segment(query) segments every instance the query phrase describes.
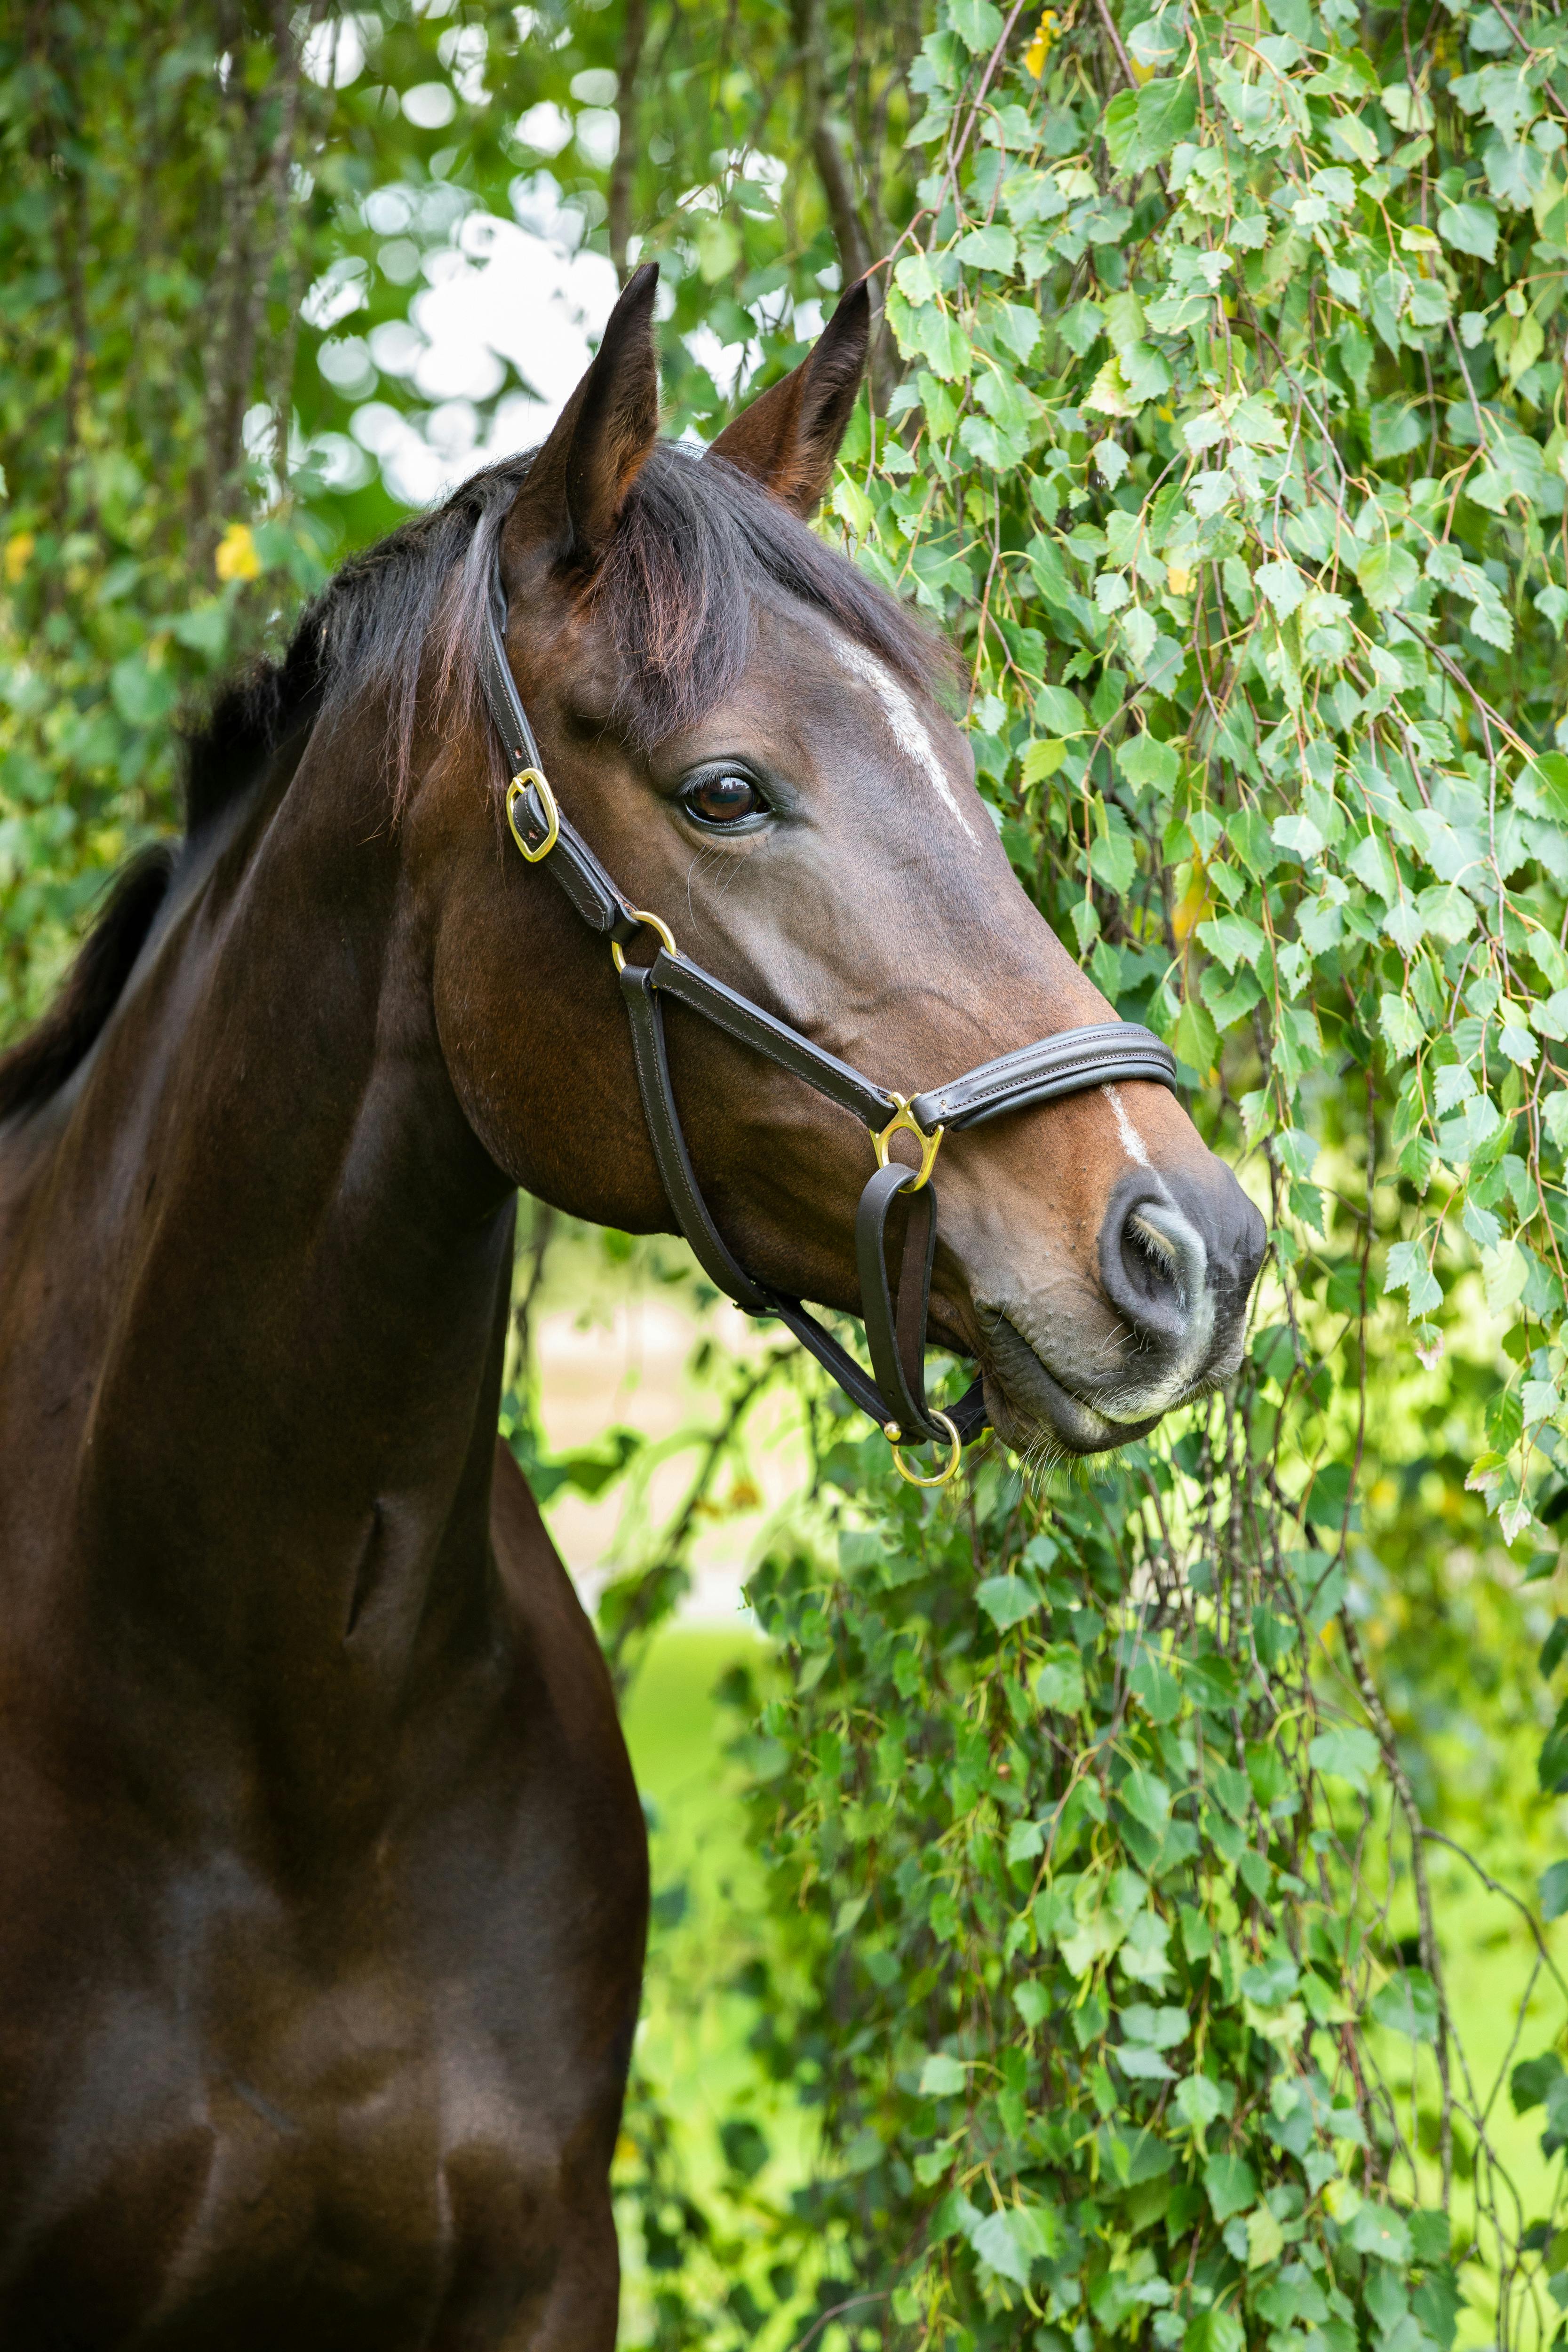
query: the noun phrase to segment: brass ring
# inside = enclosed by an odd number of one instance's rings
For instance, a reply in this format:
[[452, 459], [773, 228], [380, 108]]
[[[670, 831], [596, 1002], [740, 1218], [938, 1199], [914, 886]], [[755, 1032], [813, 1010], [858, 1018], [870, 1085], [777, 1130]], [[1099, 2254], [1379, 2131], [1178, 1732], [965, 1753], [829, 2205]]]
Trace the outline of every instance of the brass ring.
[[[559, 812], [552, 792], [542, 772], [535, 767], [519, 772], [510, 782], [506, 803], [507, 820], [515, 843], [524, 859], [531, 864], [540, 863], [556, 844], [559, 836]], [[526, 795], [531, 787], [539, 793], [546, 814], [546, 832], [538, 848], [531, 847], [520, 831], [515, 817], [516, 803]]]
[[878, 1168], [884, 1168], [889, 1164], [889, 1146], [892, 1136], [900, 1129], [910, 1133], [920, 1145], [921, 1157], [918, 1171], [910, 1171], [911, 1180], [902, 1189], [907, 1192], [918, 1192], [929, 1181], [945, 1127], [940, 1124], [929, 1136], [921, 1127], [910, 1111], [910, 1098], [893, 1093], [892, 1098], [897, 1107], [894, 1117], [882, 1131], [870, 1130]]
[[950, 1457], [945, 1466], [937, 1474], [928, 1476], [920, 1475], [906, 1466], [900, 1448], [896, 1444], [891, 1446], [893, 1462], [900, 1475], [909, 1483], [921, 1487], [938, 1487], [949, 1483], [962, 1465], [963, 1441], [952, 1419], [942, 1411], [933, 1409], [930, 1417], [946, 1431], [951, 1445]]
[[[630, 910], [640, 923], [648, 926], [657, 932], [667, 953], [679, 960], [679, 951], [669, 929], [658, 915], [643, 908], [634, 908]], [[625, 969], [625, 956], [619, 941], [611, 940], [611, 954], [617, 973]]]

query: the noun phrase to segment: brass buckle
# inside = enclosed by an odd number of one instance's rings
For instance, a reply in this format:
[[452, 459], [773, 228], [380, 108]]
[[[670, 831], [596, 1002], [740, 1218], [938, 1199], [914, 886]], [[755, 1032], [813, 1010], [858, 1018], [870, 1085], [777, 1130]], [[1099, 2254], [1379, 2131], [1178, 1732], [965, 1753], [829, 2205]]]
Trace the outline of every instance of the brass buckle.
[[942, 1486], [951, 1481], [962, 1465], [963, 1441], [952, 1419], [942, 1411], [932, 1409], [931, 1417], [947, 1432], [951, 1448], [949, 1458], [943, 1468], [932, 1475], [921, 1475], [906, 1466], [898, 1441], [903, 1434], [896, 1423], [886, 1423], [884, 1431], [890, 1442], [893, 1462], [900, 1476], [912, 1485], [927, 1488]]
[[[669, 929], [658, 915], [643, 908], [632, 908], [631, 912], [640, 923], [647, 925], [657, 932], [666, 952], [679, 961], [679, 951]], [[611, 940], [611, 954], [617, 974], [625, 969], [625, 956], [619, 941]]]
[[902, 1189], [909, 1192], [918, 1192], [929, 1181], [945, 1128], [940, 1124], [930, 1136], [921, 1127], [911, 1113], [909, 1098], [895, 1093], [892, 1097], [898, 1108], [893, 1118], [882, 1131], [870, 1130], [878, 1166], [882, 1169], [889, 1165], [889, 1148], [891, 1137], [900, 1129], [911, 1133], [921, 1147], [921, 1158], [918, 1171], [911, 1171], [911, 1181]]
[[[519, 772], [511, 780], [507, 793], [506, 809], [508, 823], [515, 843], [524, 859], [531, 864], [541, 863], [556, 843], [559, 836], [559, 811], [552, 790], [542, 772], [536, 767]], [[515, 805], [531, 788], [538, 792], [546, 813], [547, 827], [543, 840], [537, 848], [531, 847], [519, 829], [515, 816]]]

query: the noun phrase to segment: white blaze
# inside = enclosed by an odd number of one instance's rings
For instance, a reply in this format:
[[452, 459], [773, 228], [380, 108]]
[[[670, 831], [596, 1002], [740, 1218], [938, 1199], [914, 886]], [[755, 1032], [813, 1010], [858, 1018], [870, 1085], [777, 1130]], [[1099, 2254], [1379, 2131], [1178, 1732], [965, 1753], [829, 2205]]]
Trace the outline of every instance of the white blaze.
[[953, 794], [937, 751], [910, 697], [894, 677], [865, 649], [849, 640], [837, 640], [835, 647], [841, 666], [873, 689], [888, 719], [899, 749], [920, 768], [970, 840], [975, 838]]
[[1152, 1161], [1145, 1145], [1126, 1112], [1116, 1086], [1107, 1084], [1103, 1090], [1112, 1108], [1121, 1141], [1128, 1157], [1147, 1171], [1152, 1172]]

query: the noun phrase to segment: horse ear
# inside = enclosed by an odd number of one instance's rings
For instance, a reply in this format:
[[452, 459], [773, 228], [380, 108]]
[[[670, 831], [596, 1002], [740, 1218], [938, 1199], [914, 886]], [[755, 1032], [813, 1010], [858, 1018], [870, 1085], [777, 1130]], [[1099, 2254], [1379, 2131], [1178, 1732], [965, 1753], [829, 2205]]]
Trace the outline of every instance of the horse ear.
[[847, 289], [805, 362], [752, 403], [715, 440], [710, 449], [759, 481], [772, 495], [808, 517], [824, 495], [863, 379], [869, 340], [870, 305], [868, 284], [863, 277]]
[[507, 540], [552, 541], [563, 558], [589, 568], [599, 562], [613, 534], [631, 488], [658, 438], [659, 385], [652, 313], [658, 276], [658, 264], [647, 263], [632, 275], [611, 313], [597, 352], [530, 469], [507, 527]]

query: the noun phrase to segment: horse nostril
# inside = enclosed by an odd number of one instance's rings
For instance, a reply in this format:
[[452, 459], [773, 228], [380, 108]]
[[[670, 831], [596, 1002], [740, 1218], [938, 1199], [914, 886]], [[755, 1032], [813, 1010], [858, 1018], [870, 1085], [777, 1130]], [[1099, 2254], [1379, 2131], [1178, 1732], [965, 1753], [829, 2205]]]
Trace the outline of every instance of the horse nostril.
[[1102, 1280], [1110, 1303], [1140, 1339], [1170, 1349], [1182, 1345], [1190, 1333], [1195, 1309], [1206, 1293], [1207, 1256], [1203, 1237], [1193, 1222], [1168, 1199], [1140, 1185], [1109, 1218], [1100, 1254]]
[[1135, 1289], [1152, 1298], [1167, 1288], [1175, 1292], [1179, 1305], [1187, 1305], [1182, 1287], [1182, 1269], [1176, 1252], [1169, 1241], [1141, 1210], [1131, 1213], [1123, 1226], [1121, 1244], [1124, 1269]]

